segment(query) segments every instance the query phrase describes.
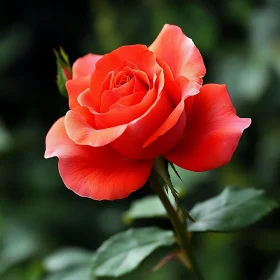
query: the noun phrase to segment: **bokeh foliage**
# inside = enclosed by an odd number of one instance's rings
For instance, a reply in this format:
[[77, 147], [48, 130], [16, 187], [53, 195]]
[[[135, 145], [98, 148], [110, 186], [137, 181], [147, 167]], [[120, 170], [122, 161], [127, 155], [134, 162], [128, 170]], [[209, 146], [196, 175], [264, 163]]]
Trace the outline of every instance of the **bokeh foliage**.
[[[116, 0], [90, 0], [76, 2], [64, 1], [51, 2], [37, 1], [16, 1], [8, 5], [7, 1], [0, 2], [0, 167], [0, 280], [27, 280], [54, 279], [45, 264], [46, 257], [64, 247], [79, 248], [90, 254], [109, 236], [127, 228], [122, 219], [122, 213], [128, 209], [131, 202], [153, 192], [146, 186], [125, 200], [110, 202], [98, 202], [79, 197], [63, 186], [57, 170], [57, 159], [43, 159], [45, 136], [52, 123], [67, 111], [67, 100], [59, 94], [55, 84], [56, 66], [52, 49], [62, 46], [68, 54], [71, 62], [89, 52], [104, 54], [122, 45], [139, 43], [150, 45], [165, 23], [172, 23], [180, 26], [187, 35], [192, 38], [204, 57], [207, 69], [205, 82], [226, 83], [239, 115], [252, 118], [252, 125], [245, 133], [231, 162], [227, 165], [214, 171], [203, 173], [183, 172], [184, 184], [177, 182], [187, 195], [183, 204], [189, 209], [197, 202], [218, 195], [226, 185], [241, 184], [263, 189], [280, 202], [280, 93], [280, 0], [236, 0], [232, 1], [212, 0], [187, 1], [149, 0], [134, 1]], [[280, 212], [276, 211], [260, 222], [238, 233], [193, 235], [193, 241], [202, 270], [207, 280], [266, 279], [280, 279], [279, 269], [275, 270], [280, 257]], [[178, 262], [172, 261], [160, 271], [149, 273], [165, 252], [157, 251], [155, 255], [147, 260], [136, 274], [124, 278], [155, 280], [184, 279], [191, 277]], [[142, 220], [133, 222], [133, 227], [156, 225], [169, 229], [169, 223], [160, 219], [155, 221]], [[71, 277], [62, 271], [59, 280], [80, 279], [89, 272], [77, 271]]]

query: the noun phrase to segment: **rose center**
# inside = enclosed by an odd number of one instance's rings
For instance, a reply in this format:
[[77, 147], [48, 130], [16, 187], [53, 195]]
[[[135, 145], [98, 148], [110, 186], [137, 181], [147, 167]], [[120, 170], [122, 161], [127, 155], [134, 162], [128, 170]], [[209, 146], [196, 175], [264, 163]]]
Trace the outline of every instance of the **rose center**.
[[122, 86], [126, 84], [133, 78], [134, 78], [134, 76], [132, 72], [127, 70], [123, 71], [120, 71], [116, 76], [114, 80], [114, 87], [116, 88]]

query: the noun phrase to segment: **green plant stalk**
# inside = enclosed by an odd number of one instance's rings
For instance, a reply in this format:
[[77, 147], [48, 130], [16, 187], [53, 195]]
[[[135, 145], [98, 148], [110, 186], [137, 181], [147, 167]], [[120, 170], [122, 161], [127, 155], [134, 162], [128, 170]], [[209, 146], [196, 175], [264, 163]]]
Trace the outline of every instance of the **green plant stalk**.
[[202, 276], [199, 269], [191, 247], [189, 240], [187, 239], [186, 232], [185, 228], [178, 215], [171, 203], [164, 189], [159, 182], [157, 173], [153, 169], [149, 179], [151, 187], [152, 187], [159, 197], [167, 212], [170, 220], [172, 224], [177, 238], [182, 251], [185, 258], [185, 262], [182, 261], [184, 264], [189, 263], [193, 272], [196, 276], [198, 280], [203, 280]]

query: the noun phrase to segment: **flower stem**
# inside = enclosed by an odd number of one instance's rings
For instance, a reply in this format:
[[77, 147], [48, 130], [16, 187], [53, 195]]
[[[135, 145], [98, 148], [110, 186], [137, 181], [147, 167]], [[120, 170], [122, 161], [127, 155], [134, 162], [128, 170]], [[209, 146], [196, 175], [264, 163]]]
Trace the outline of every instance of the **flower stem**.
[[164, 189], [158, 180], [158, 175], [153, 169], [149, 179], [151, 187], [152, 187], [159, 197], [167, 212], [170, 220], [173, 226], [179, 244], [182, 250], [184, 261], [182, 261], [185, 265], [189, 263], [193, 272], [196, 276], [198, 280], [203, 280], [202, 276], [199, 269], [196, 261], [194, 257], [192, 249], [188, 239], [186, 235], [186, 230], [177, 213], [171, 203]]

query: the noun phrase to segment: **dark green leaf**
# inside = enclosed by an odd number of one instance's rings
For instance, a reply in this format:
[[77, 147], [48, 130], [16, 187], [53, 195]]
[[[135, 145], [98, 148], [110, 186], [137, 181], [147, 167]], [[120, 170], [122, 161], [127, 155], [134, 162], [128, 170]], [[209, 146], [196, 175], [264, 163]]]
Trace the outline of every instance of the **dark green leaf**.
[[266, 196], [263, 190], [259, 190], [252, 188], [246, 188], [231, 186], [233, 187], [228, 187], [218, 196], [201, 203], [199, 203], [190, 211], [196, 222], [189, 225], [188, 230], [197, 232], [208, 231], [233, 231], [241, 229], [256, 222], [271, 211], [278, 206], [276, 201]]
[[170, 246], [176, 242], [173, 236], [173, 232], [159, 229], [154, 227], [139, 229], [129, 229], [129, 230], [118, 234], [105, 241], [97, 251], [93, 261], [93, 271], [95, 276], [104, 277], [119, 277], [137, 268], [145, 258], [149, 256], [152, 252], [161, 247]]

